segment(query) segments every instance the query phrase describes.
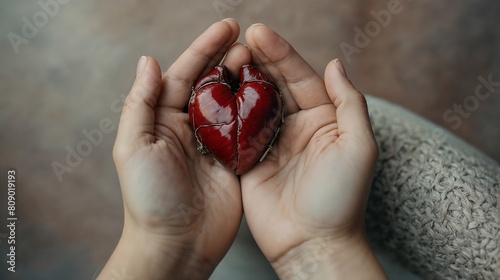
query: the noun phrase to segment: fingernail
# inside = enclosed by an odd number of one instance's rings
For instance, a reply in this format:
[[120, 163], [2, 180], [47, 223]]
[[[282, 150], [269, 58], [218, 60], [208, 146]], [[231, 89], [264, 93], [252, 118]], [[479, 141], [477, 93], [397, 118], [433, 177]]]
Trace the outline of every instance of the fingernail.
[[262, 26], [266, 26], [262, 23], [255, 23], [250, 26], [251, 27], [255, 27]]
[[141, 56], [138, 63], [136, 73], [136, 78], [141, 75], [144, 71], [147, 64], [147, 60], [148, 60], [146, 56]]
[[233, 18], [226, 18], [221, 21], [224, 21], [226, 22], [231, 21], [237, 21]]
[[336, 65], [338, 69], [341, 73], [343, 76], [347, 78], [347, 76], [345, 68], [343, 64], [340, 60], [336, 58], [335, 61], [334, 59]]

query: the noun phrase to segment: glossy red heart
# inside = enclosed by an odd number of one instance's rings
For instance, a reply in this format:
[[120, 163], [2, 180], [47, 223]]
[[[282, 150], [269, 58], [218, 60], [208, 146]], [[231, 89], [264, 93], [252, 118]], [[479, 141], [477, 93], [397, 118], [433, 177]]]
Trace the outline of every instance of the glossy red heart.
[[250, 65], [244, 65], [240, 70], [239, 84], [235, 85], [234, 81], [230, 80], [229, 74], [225, 66], [218, 66], [202, 77], [195, 83], [188, 107], [190, 122], [200, 146], [198, 150], [202, 153], [211, 155], [223, 165], [238, 175], [243, 174], [252, 168], [257, 162], [265, 157], [279, 132], [283, 117], [284, 108], [281, 95], [276, 86], [266, 75], [260, 72]]

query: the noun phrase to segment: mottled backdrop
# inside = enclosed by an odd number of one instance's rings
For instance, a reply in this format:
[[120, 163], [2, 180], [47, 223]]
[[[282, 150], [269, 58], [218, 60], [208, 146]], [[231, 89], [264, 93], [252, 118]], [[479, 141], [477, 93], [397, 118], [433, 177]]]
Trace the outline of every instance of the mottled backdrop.
[[[393, 101], [447, 128], [495, 159], [500, 161], [500, 38], [500, 1], [409, 0], [343, 1], [261, 0], [257, 1], [219, 0], [212, 1], [64, 0], [26, 1], [1, 1], [0, 6], [0, 152], [0, 186], [0, 253], [0, 279], [91, 279], [102, 267], [119, 238], [123, 215], [119, 187], [111, 155], [122, 97], [127, 93], [134, 77], [137, 59], [144, 54], [155, 56], [165, 70], [205, 28], [222, 17], [233, 17], [240, 21], [243, 29], [256, 22], [262, 22], [276, 30], [292, 43], [320, 74], [332, 58], [338, 57], [344, 61], [350, 77], [361, 91]], [[14, 168], [17, 172], [17, 273], [6, 273], [6, 224], [7, 170]], [[93, 145], [85, 146], [86, 134], [93, 134], [103, 122], [106, 128], [101, 137], [94, 133]], [[54, 162], [64, 165], [67, 171], [58, 178], [53, 169]], [[68, 151], [79, 149], [87, 154], [78, 159]]]

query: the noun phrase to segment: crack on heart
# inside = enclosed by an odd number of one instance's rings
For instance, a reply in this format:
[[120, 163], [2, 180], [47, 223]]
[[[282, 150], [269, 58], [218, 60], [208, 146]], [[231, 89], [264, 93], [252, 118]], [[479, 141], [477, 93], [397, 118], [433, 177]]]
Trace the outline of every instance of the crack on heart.
[[220, 127], [218, 128], [225, 126], [229, 126], [235, 122], [236, 121], [232, 121], [230, 122], [225, 122], [210, 124], [205, 125], [201, 125], [196, 128], [194, 132], [195, 138], [198, 143], [198, 147], [197, 150], [200, 154], [205, 155], [210, 155], [214, 160], [215, 158], [212, 154], [212, 153], [204, 146], [200, 136], [199, 135], [198, 131], [203, 128]]
[[240, 147], [240, 133], [242, 121], [241, 120], [241, 116], [239, 115], [240, 109], [239, 105], [236, 99], [235, 98], [236, 116], [237, 114], [236, 121], [236, 131], [236, 161], [237, 165], [236, 170], [240, 165], [240, 151], [239, 153]]

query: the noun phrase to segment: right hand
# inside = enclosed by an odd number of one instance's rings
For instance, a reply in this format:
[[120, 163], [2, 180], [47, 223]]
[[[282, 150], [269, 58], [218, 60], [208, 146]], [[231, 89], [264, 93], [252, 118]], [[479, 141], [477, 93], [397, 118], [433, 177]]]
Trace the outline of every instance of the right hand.
[[[374, 261], [364, 235], [364, 214], [378, 150], [369, 119], [366, 102], [363, 95], [356, 90], [346, 76], [342, 64], [337, 60], [330, 62], [325, 71], [325, 82], [284, 39], [270, 29], [262, 25], [254, 25], [246, 31], [246, 40], [252, 53], [252, 61], [258, 69], [272, 76], [282, 92], [286, 108], [286, 116], [278, 141], [265, 160], [241, 177], [244, 210], [249, 227], [261, 250], [282, 277], [282, 272], [291, 271], [309, 258], [321, 246], [331, 248], [330, 255], [320, 262], [329, 261], [324, 267], [317, 259], [318, 268], [331, 268], [347, 257], [343, 252], [354, 252], [358, 259]], [[326, 273], [327, 277], [333, 277], [335, 273]], [[326, 272], [319, 269], [318, 273]], [[370, 278], [375, 279], [376, 273]], [[375, 269], [380, 272], [376, 264]]]

